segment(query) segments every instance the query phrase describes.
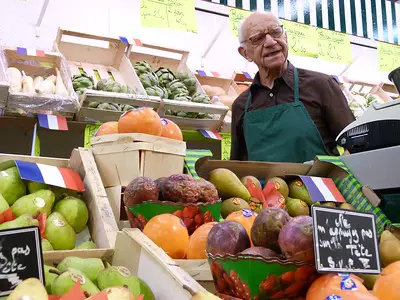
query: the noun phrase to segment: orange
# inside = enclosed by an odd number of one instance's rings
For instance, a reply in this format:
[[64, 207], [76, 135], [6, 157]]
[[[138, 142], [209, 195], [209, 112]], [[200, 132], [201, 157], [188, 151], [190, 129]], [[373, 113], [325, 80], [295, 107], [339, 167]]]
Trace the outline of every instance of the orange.
[[118, 122], [112, 121], [111, 122], [107, 122], [102, 124], [98, 129], [95, 135], [95, 136], [99, 136], [118, 133]]
[[189, 243], [189, 235], [186, 227], [181, 219], [171, 214], [162, 214], [154, 217], [149, 220], [143, 229], [143, 233], [153, 241], [157, 245], [165, 251], [171, 258], [176, 259], [181, 259], [185, 258], [187, 251]]
[[[226, 221], [235, 221], [241, 224], [246, 230], [249, 236], [250, 240], [251, 240], [251, 228], [257, 215], [258, 214], [248, 209], [244, 209], [237, 211], [233, 212], [227, 216]], [[252, 240], [251, 242], [251, 246], [253, 246]]]
[[190, 237], [190, 239], [187, 254], [187, 259], [207, 259], [206, 252], [207, 240], [209, 232], [211, 229], [216, 223], [217, 222], [210, 222], [204, 224], [197, 228], [194, 232]]
[[178, 140], [182, 141], [183, 140], [183, 136], [181, 131], [178, 125], [177, 125], [173, 122], [171, 120], [165, 119], [161, 119], [162, 127], [162, 131], [161, 136], [164, 137]]
[[398, 279], [400, 276], [400, 261], [398, 261], [386, 266], [378, 277], [373, 288], [373, 294], [377, 297], [382, 300], [396, 300], [400, 299], [400, 287], [398, 283]]
[[[340, 276], [337, 274], [327, 274], [320, 277], [314, 281], [308, 290], [306, 300], [323, 300], [330, 299], [327, 297], [335, 295], [343, 298], [341, 299], [364, 300], [379, 300], [378, 298], [371, 294], [363, 284], [361, 279], [357, 276], [351, 275], [349, 279], [345, 279], [345, 277]], [[349, 288], [342, 288], [341, 284], [342, 285]]]
[[149, 108], [139, 108], [130, 110], [123, 114], [121, 116], [118, 122], [118, 133], [141, 133], [153, 135], [160, 136], [162, 131], [162, 127], [161, 120], [158, 114], [153, 109]]

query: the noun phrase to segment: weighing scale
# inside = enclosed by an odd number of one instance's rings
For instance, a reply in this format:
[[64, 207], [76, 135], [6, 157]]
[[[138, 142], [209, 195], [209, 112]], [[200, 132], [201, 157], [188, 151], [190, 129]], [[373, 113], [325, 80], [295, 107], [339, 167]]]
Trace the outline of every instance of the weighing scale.
[[[382, 201], [379, 206], [392, 222], [400, 223], [400, 116], [400, 100], [394, 100], [383, 104], [375, 103], [368, 108], [361, 117], [343, 129], [336, 139], [337, 144], [349, 150], [352, 155], [342, 156], [341, 159], [363, 186], [367, 186], [375, 192]], [[400, 91], [400, 67], [390, 73], [389, 77], [394, 83], [398, 91]]]

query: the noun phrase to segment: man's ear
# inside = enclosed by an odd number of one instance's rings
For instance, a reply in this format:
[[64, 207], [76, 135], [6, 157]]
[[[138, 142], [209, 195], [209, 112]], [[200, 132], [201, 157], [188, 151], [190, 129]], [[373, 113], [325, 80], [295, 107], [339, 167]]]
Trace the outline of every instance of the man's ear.
[[240, 46], [238, 49], [238, 51], [242, 57], [244, 57], [247, 61], [251, 62], [253, 61], [252, 59], [248, 57], [247, 52], [247, 51], [244, 47]]

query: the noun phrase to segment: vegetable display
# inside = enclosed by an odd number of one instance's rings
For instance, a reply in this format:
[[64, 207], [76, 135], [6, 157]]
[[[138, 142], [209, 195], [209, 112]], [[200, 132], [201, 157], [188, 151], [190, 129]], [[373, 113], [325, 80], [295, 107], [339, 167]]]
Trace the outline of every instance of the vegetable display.
[[347, 99], [348, 100], [348, 104], [355, 117], [358, 118], [363, 114], [365, 110], [369, 108], [373, 103], [382, 104], [386, 102], [379, 97], [379, 96], [372, 94], [368, 94], [357, 92], [352, 92], [352, 97]]

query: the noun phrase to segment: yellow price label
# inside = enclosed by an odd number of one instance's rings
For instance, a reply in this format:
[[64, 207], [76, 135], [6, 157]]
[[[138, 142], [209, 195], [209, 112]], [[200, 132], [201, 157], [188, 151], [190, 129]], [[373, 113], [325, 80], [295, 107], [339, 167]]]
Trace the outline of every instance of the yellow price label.
[[40, 156], [40, 140], [38, 136], [36, 134], [34, 144], [34, 151], [33, 156]]
[[91, 148], [90, 141], [92, 137], [93, 137], [95, 133], [102, 124], [100, 123], [96, 123], [94, 124], [88, 124], [85, 126], [84, 139], [84, 147], [87, 148]]
[[311, 26], [299, 23], [289, 21], [285, 20], [281, 20], [284, 26], [288, 39], [289, 54], [297, 56], [316, 57], [318, 56], [317, 45], [317, 34], [315, 28]]
[[318, 57], [322, 59], [327, 61], [348, 64], [352, 62], [352, 57], [350, 40], [350, 36], [344, 33], [327, 30], [325, 29], [317, 28], [318, 44]]
[[221, 160], [230, 160], [231, 146], [231, 134], [221, 134], [222, 138], [221, 143]]
[[195, 10], [195, 0], [141, 0], [140, 15], [141, 21], [141, 25], [149, 27], [166, 28], [197, 33], [197, 26]]
[[378, 49], [379, 65], [379, 70], [385, 72], [390, 72], [400, 66], [400, 46], [395, 45], [381, 42], [378, 42], [377, 49]]
[[230, 8], [229, 11], [229, 20], [231, 32], [233, 33], [235, 37], [238, 37], [239, 28], [240, 26], [240, 22], [246, 18], [246, 17], [252, 13], [253, 12], [249, 11], [234, 8]]

